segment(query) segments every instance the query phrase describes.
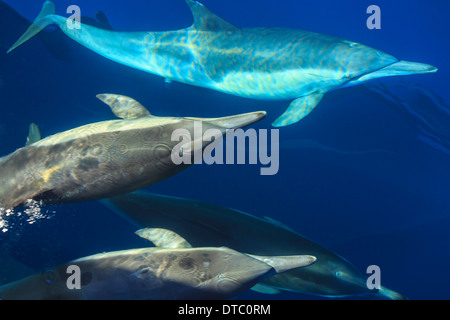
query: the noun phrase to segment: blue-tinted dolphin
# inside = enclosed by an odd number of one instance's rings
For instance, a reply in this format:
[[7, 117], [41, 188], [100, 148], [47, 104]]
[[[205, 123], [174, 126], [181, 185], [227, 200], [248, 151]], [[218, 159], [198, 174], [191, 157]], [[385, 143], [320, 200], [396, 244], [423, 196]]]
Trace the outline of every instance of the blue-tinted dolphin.
[[289, 228], [270, 218], [260, 218], [235, 210], [204, 202], [140, 192], [136, 192], [108, 199], [102, 200], [106, 205], [135, 224], [139, 227], [154, 227], [170, 229], [182, 236], [194, 246], [225, 246], [241, 252], [259, 255], [311, 255], [316, 257], [317, 261], [310, 266], [289, 271], [262, 280], [254, 290], [269, 293], [274, 293], [284, 290], [333, 297], [366, 294], [374, 294], [379, 297], [394, 299], [404, 299], [402, 295], [382, 286], [379, 291], [368, 289], [366, 283], [367, 279], [349, 262], [335, 253], [312, 241], [300, 235]]
[[[0, 287], [0, 299], [65, 299], [81, 299], [85, 300], [112, 299], [154, 300], [169, 299], [229, 299], [252, 287], [262, 278], [291, 269], [308, 266], [315, 262], [315, 257], [307, 255], [273, 256], [275, 257], [249, 255], [224, 247], [216, 248], [212, 247], [194, 248], [183, 238], [169, 230], [159, 229], [142, 229], [137, 234], [153, 242], [157, 247], [134, 249], [97, 254], [72, 261], [52, 269]], [[79, 272], [78, 288], [75, 272], [77, 268]]]
[[234, 129], [249, 125], [264, 118], [266, 112], [256, 112], [219, 118], [159, 117], [153, 115], [140, 103], [129, 97], [112, 94], [103, 94], [96, 96], [110, 106], [114, 114], [121, 119], [93, 123], [55, 134], [40, 140], [40, 136], [34, 124], [30, 128], [30, 137], [26, 146], [0, 159], [0, 216], [8, 210], [31, 201], [41, 201], [45, 204], [74, 202], [95, 200], [133, 191], [164, 180], [189, 167], [188, 163], [175, 164], [172, 158], [172, 152], [179, 142], [171, 139], [175, 130], [182, 128], [191, 134], [195, 139], [191, 142], [191, 149], [185, 149], [188, 156], [192, 148], [199, 149], [208, 146], [212, 141], [196, 141], [194, 130], [196, 121], [201, 121], [203, 133], [210, 129], [219, 130], [224, 136], [227, 129]]
[[404, 119], [409, 122], [417, 133], [418, 139], [429, 145], [429, 146], [450, 156], [450, 128], [448, 124], [450, 123], [450, 107], [441, 97], [431, 90], [418, 84], [410, 83], [405, 83], [391, 84], [389, 87], [380, 81], [377, 81], [365, 86], [370, 92], [375, 93], [377, 98], [383, 98], [383, 102], [400, 112]]
[[197, 1], [186, 0], [194, 16], [194, 24], [188, 28], [174, 31], [154, 32], [119, 32], [100, 29], [82, 23], [80, 29], [69, 28], [66, 18], [56, 15], [54, 4], [49, 1], [45, 2], [41, 12], [33, 24], [15, 44], [10, 48], [9, 52], [28, 40], [48, 25], [55, 24], [67, 35], [81, 44], [107, 58], [131, 67], [161, 76], [167, 79], [208, 88], [243, 97], [258, 99], [294, 99], [287, 109], [272, 125], [277, 126], [284, 126], [297, 122], [311, 112], [327, 91], [381, 77], [434, 72], [438, 69], [426, 64], [402, 61], [390, 55], [358, 43], [331, 36], [306, 31], [278, 28], [238, 28], [218, 17]]

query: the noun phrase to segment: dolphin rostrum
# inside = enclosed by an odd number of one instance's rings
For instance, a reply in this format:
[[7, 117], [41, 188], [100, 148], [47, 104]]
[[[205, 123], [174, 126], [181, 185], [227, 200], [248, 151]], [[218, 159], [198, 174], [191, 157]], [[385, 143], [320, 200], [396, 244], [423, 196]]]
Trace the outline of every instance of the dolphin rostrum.
[[[123, 119], [92, 123], [53, 135], [37, 141], [39, 136], [32, 124], [30, 131], [30, 138], [26, 146], [0, 159], [0, 210], [8, 210], [33, 200], [46, 204], [75, 202], [95, 200], [133, 191], [164, 180], [188, 167], [189, 163], [174, 164], [171, 154], [178, 142], [172, 141], [171, 137], [175, 129], [182, 128], [193, 134], [196, 122], [200, 121], [203, 132], [209, 129], [219, 130], [224, 136], [227, 129], [234, 129], [249, 125], [265, 117], [265, 112], [256, 112], [220, 118], [159, 117], [152, 115], [138, 102], [128, 97], [112, 94], [103, 94], [96, 96], [109, 105], [115, 115]], [[213, 141], [194, 141], [194, 148], [199, 149], [204, 148]]]
[[302, 236], [286, 226], [270, 218], [259, 218], [246, 213], [205, 202], [161, 195], [140, 191], [102, 200], [103, 203], [141, 228], [152, 227], [167, 228], [179, 234], [194, 246], [225, 246], [241, 252], [259, 255], [289, 255], [306, 254], [315, 256], [317, 260], [314, 264], [306, 268], [295, 269], [263, 279], [253, 290], [265, 293], [277, 293], [281, 290], [324, 296], [333, 297], [356, 295], [373, 295], [380, 298], [399, 299], [405, 299], [402, 295], [383, 286], [378, 290], [368, 288], [366, 283], [367, 279], [349, 262], [330, 250]]
[[331, 36], [300, 30], [277, 28], [238, 28], [218, 17], [197, 1], [187, 0], [195, 21], [191, 27], [175, 31], [153, 32], [119, 32], [100, 29], [83, 23], [79, 29], [69, 28], [67, 19], [61, 16], [55, 15], [55, 5], [49, 1], [45, 2], [42, 11], [30, 27], [8, 52], [30, 39], [48, 25], [55, 24], [67, 35], [84, 46], [107, 58], [125, 65], [173, 80], [193, 85], [204, 87], [239, 96], [256, 99], [293, 99], [286, 111], [272, 124], [279, 127], [295, 123], [310, 113], [327, 91], [346, 86], [358, 84], [371, 79], [390, 76], [435, 72], [437, 68], [426, 64], [402, 61], [390, 55], [358, 43]]
[[[214, 247], [192, 248], [190, 244], [172, 231], [163, 229], [145, 229], [137, 231], [137, 234], [153, 242], [158, 247], [125, 250], [98, 254], [75, 260], [46, 271], [0, 287], [0, 299], [34, 299], [65, 299], [101, 300], [125, 299], [129, 300], [206, 299], [229, 299], [238, 295], [255, 285], [262, 278], [292, 269], [312, 265], [316, 260], [315, 256], [305, 255], [276, 256], [272, 257], [249, 255], [224, 247]], [[75, 273], [71, 270], [78, 270], [78, 287]]]

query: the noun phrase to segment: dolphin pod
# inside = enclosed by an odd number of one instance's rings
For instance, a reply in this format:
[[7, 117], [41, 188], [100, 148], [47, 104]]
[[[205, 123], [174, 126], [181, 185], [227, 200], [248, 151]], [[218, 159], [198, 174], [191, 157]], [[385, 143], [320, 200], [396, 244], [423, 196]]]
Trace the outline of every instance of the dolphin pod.
[[[175, 164], [172, 160], [171, 154], [178, 141], [172, 141], [172, 133], [179, 128], [187, 130], [194, 136], [194, 123], [201, 120], [203, 132], [209, 129], [217, 129], [225, 135], [227, 129], [241, 128], [264, 118], [266, 112], [256, 112], [220, 118], [159, 117], [152, 115], [138, 102], [128, 97], [111, 94], [102, 94], [97, 97], [109, 105], [115, 115], [122, 119], [92, 123], [53, 135], [40, 140], [36, 128], [32, 125], [30, 129], [30, 138], [26, 146], [0, 159], [0, 207], [7, 210], [25, 204], [30, 200], [41, 201], [45, 204], [64, 203], [95, 200], [133, 191], [164, 180], [188, 167], [187, 163]], [[195, 148], [205, 148], [212, 141], [202, 141], [198, 143], [194, 142]]]
[[7, 52], [11, 51], [31, 38], [47, 26], [55, 24], [68, 36], [82, 45], [107, 58], [125, 65], [173, 80], [193, 85], [204, 87], [239, 96], [256, 99], [294, 99], [284, 113], [273, 122], [273, 126], [279, 127], [296, 123], [311, 112], [326, 92], [341, 87], [359, 84], [369, 80], [382, 77], [436, 72], [437, 68], [427, 64], [403, 61], [380, 51], [355, 42], [327, 35], [307, 31], [278, 28], [237, 28], [214, 14], [200, 3], [192, 0], [186, 0], [193, 14], [194, 22], [191, 27], [175, 31], [153, 32], [119, 32], [101, 29], [84, 24], [78, 29], [67, 27], [66, 18], [56, 15], [54, 4], [49, 1], [45, 2], [42, 11], [31, 26]]
[[374, 295], [381, 298], [398, 299], [404, 299], [403, 295], [382, 286], [379, 290], [369, 290], [366, 284], [366, 278], [349, 262], [337, 254], [310, 240], [298, 234], [288, 227], [270, 218], [259, 218], [240, 211], [205, 202], [154, 194], [139, 191], [103, 200], [104, 204], [139, 227], [144, 228], [150, 227], [169, 228], [180, 235], [195, 246], [225, 246], [243, 252], [260, 255], [278, 255], [307, 254], [315, 256], [317, 260], [314, 264], [305, 268], [296, 269], [264, 279], [253, 290], [265, 293], [277, 293], [283, 290], [332, 297], [337, 297], [355, 295]]
[[[239, 211], [199, 201], [136, 192], [130, 193], [166, 179], [187, 168], [189, 164], [175, 164], [170, 157], [180, 141], [171, 141], [172, 133], [181, 127], [195, 137], [195, 122], [201, 120], [203, 133], [210, 129], [219, 130], [224, 136], [227, 129], [243, 128], [264, 118], [265, 112], [255, 112], [220, 118], [156, 117], [134, 99], [116, 94], [102, 94], [97, 97], [110, 106], [114, 114], [121, 119], [92, 123], [41, 139], [37, 125], [31, 124], [26, 146], [0, 159], [0, 218], [6, 211], [33, 201], [49, 204], [99, 200], [140, 227], [138, 235], [153, 242], [157, 248], [132, 249], [98, 254], [72, 261], [41, 273], [0, 287], [0, 299], [230, 299], [251, 288], [264, 294], [291, 291], [330, 297], [358, 295], [372, 295], [379, 298], [404, 299], [403, 295], [382, 286], [378, 289], [369, 289], [365, 277], [349, 262], [339, 255], [304, 237], [273, 219], [255, 217]], [[66, 18], [57, 15], [54, 4], [47, 0], [36, 20], [10, 48], [9, 53], [50, 25], [56, 25], [70, 38], [106, 58], [136, 69], [158, 75], [169, 81], [177, 81], [242, 97], [257, 99], [292, 100], [287, 110], [271, 124], [276, 127], [291, 125], [306, 117], [320, 102], [326, 92], [383, 77], [437, 72], [437, 68], [427, 64], [400, 60], [390, 55], [358, 43], [335, 37], [306, 31], [280, 28], [238, 28], [217, 16], [197, 1], [186, 0], [194, 18], [192, 26], [182, 30], [153, 32], [120, 32], [86, 24], [78, 28], [69, 28]], [[72, 265], [81, 269], [80, 289], [70, 289], [68, 271]], [[192, 155], [197, 145], [193, 144], [178, 151]], [[199, 147], [203, 149], [211, 142], [202, 140]]]
[[[133, 249], [97, 254], [75, 260], [52, 269], [0, 287], [0, 299], [26, 299], [97, 300], [132, 299], [136, 300], [187, 299], [229, 299], [252, 287], [259, 280], [265, 277], [292, 269], [307, 266], [315, 262], [315, 257], [307, 255], [276, 256], [272, 257], [265, 256], [247, 255], [225, 247], [217, 248], [212, 247], [192, 248], [188, 242], [169, 230], [161, 229], [142, 229], [137, 234], [153, 242], [157, 247]], [[77, 279], [70, 278], [75, 267], [79, 270], [79, 286], [75, 287]]]

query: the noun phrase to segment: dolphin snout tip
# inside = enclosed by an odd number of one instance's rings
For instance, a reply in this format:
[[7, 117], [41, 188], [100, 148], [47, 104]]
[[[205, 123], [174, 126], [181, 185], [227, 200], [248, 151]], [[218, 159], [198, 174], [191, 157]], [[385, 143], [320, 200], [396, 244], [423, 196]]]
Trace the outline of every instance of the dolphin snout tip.
[[267, 113], [266, 111], [258, 111], [256, 112], [260, 120], [261, 119], [262, 119], [266, 117]]
[[429, 72], [437, 72], [438, 70], [438, 68], [434, 66], [430, 65], [429, 66]]
[[383, 76], [400, 75], [422, 74], [423, 73], [432, 73], [437, 72], [438, 68], [432, 65], [424, 63], [417, 62], [413, 62], [401, 60], [380, 70]]
[[438, 68], [432, 65], [423, 63], [417, 65], [421, 66], [423, 72], [429, 73], [433, 73], [438, 71]]
[[309, 262], [310, 264], [314, 264], [317, 260], [317, 257], [315, 256], [309, 255], [308, 258], [309, 258]]

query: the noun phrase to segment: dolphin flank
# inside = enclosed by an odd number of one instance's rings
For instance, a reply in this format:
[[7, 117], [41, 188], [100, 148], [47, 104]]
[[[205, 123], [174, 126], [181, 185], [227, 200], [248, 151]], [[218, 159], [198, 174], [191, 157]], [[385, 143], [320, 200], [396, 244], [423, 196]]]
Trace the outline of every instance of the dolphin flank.
[[[224, 135], [227, 129], [241, 128], [264, 118], [266, 112], [256, 112], [220, 118], [204, 118], [158, 117], [153, 115], [138, 102], [128, 97], [114, 94], [100, 94], [98, 98], [109, 105], [116, 116], [123, 119], [92, 123], [66, 131], [41, 139], [36, 125], [31, 125], [27, 145], [0, 159], [0, 210], [11, 209], [24, 204], [31, 200], [41, 201], [45, 204], [63, 203], [96, 200], [136, 190], [166, 179], [188, 167], [190, 163], [175, 164], [172, 159], [172, 151], [179, 142], [172, 140], [172, 134], [177, 129], [182, 128], [193, 134], [196, 121], [201, 121], [203, 133], [209, 129], [215, 129]], [[203, 149], [213, 141], [194, 141], [194, 148]]]
[[279, 28], [238, 28], [218, 17], [200, 3], [192, 0], [186, 0], [193, 14], [194, 22], [191, 27], [175, 31], [153, 32], [119, 32], [101, 29], [84, 24], [78, 29], [70, 29], [66, 24], [67, 19], [55, 14], [55, 5], [49, 1], [45, 2], [41, 12], [34, 22], [23, 35], [7, 52], [11, 51], [31, 38], [48, 25], [55, 24], [67, 35], [84, 46], [113, 61], [172, 80], [203, 87], [247, 98], [260, 99], [293, 100], [285, 112], [273, 122], [274, 126], [279, 127], [293, 124], [309, 114], [320, 101], [326, 92], [341, 87], [359, 84], [369, 80], [382, 77], [435, 72], [437, 68], [427, 64], [402, 61], [390, 55], [358, 43], [335, 37], [307, 31]]

